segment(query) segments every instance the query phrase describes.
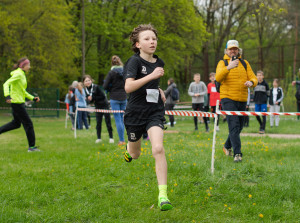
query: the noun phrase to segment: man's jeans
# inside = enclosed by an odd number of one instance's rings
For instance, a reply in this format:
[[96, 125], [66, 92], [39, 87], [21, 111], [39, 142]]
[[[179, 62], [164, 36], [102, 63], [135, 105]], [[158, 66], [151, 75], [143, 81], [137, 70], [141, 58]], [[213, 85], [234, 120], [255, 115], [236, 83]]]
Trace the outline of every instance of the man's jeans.
[[[234, 154], [240, 154], [242, 155], [241, 149], [241, 145], [240, 134], [243, 128], [244, 122], [244, 117], [242, 116], [229, 115], [227, 116], [227, 120], [229, 131], [229, 135], [225, 143], [224, 147], [227, 149], [233, 148]], [[222, 110], [227, 111], [245, 111], [246, 107], [246, 102], [242, 102], [234, 101], [230, 99], [224, 97], [221, 101], [222, 106]]]
[[[124, 133], [125, 129], [124, 124], [123, 113], [113, 113], [118, 134], [120, 143], [125, 141], [124, 137]], [[114, 100], [110, 99], [111, 109], [114, 110], [121, 110], [125, 111], [126, 106], [127, 102], [127, 100]]]

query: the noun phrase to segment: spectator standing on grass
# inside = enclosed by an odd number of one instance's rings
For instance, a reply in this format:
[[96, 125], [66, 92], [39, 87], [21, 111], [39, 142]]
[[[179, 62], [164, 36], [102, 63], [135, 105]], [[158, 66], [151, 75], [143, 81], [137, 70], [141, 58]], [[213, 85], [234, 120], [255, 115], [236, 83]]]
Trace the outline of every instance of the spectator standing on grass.
[[[173, 100], [172, 95], [172, 90], [178, 86], [174, 83], [174, 79], [172, 78], [171, 77], [168, 81], [168, 86], [166, 90], [164, 91], [166, 99], [165, 108], [165, 109], [170, 111], [174, 110], [174, 107], [176, 103], [177, 102]], [[174, 117], [173, 115], [169, 115], [170, 126], [173, 127], [174, 127]]]
[[[193, 110], [198, 111], [204, 111], [204, 97], [206, 93], [207, 95], [207, 88], [204, 82], [200, 81], [201, 80], [201, 76], [199, 73], [195, 73], [197, 74], [194, 74], [194, 82], [191, 83], [188, 90], [188, 94], [192, 97], [192, 106]], [[206, 132], [209, 132], [209, 129], [207, 119], [205, 116], [203, 119], [205, 124]], [[198, 130], [198, 120], [196, 116], [195, 115], [194, 120], [195, 130]]]
[[[211, 108], [211, 112], [214, 113], [216, 112], [216, 107], [218, 99], [220, 102], [220, 93], [218, 92], [217, 91], [215, 83], [215, 73], [213, 72], [209, 74], [209, 78], [211, 82], [208, 84], [207, 88], [207, 92], [209, 100], [209, 105]], [[219, 118], [220, 116], [218, 115], [217, 125], [216, 130], [219, 131]], [[222, 104], [219, 104], [219, 110], [221, 106], [220, 105]]]
[[39, 152], [40, 150], [36, 147], [35, 142], [35, 133], [34, 129], [33, 124], [25, 108], [25, 98], [38, 102], [40, 101], [39, 97], [35, 97], [26, 91], [27, 85], [26, 73], [28, 73], [30, 69], [30, 62], [28, 58], [24, 57], [19, 60], [13, 67], [14, 70], [10, 73], [11, 77], [3, 84], [4, 96], [7, 103], [11, 104], [13, 119], [12, 121], [0, 127], [0, 134], [9, 131], [20, 128], [22, 124], [27, 136], [28, 144], [29, 145], [28, 152]]
[[[111, 109], [114, 110], [125, 111], [126, 106], [127, 102], [127, 95], [124, 89], [125, 82], [123, 78], [123, 64], [121, 60], [118, 56], [114, 55], [111, 60], [111, 64], [112, 66], [104, 82], [103, 88], [109, 92]], [[124, 134], [125, 130], [124, 122], [123, 113], [113, 113], [117, 130], [119, 138], [119, 142], [118, 144], [119, 146], [127, 144], [125, 142]]]
[[[225, 54], [223, 60], [219, 61], [216, 71], [216, 81], [221, 84], [220, 89], [220, 96], [221, 100], [222, 110], [227, 111], [245, 111], [247, 101], [248, 93], [248, 87], [257, 86], [257, 79], [251, 68], [251, 67], [248, 61], [241, 59], [241, 49], [239, 48], [239, 44], [237, 40], [229, 40], [226, 45]], [[234, 154], [234, 162], [241, 162], [242, 160], [241, 143], [240, 136], [244, 123], [244, 117], [240, 116], [228, 115], [227, 120], [229, 130], [229, 134], [223, 148], [224, 153], [229, 156], [232, 152], [232, 147]]]
[[[128, 142], [124, 156], [126, 162], [130, 162], [140, 156], [141, 150], [141, 138], [144, 132], [147, 132], [152, 146], [152, 153], [155, 160], [155, 167], [159, 191], [158, 200], [158, 207], [163, 211], [169, 210], [174, 207], [170, 202], [167, 195], [167, 163], [163, 143], [163, 132], [165, 119], [164, 114], [165, 112], [164, 103], [166, 99], [164, 93], [159, 87], [160, 77], [164, 76], [164, 62], [154, 54], [157, 46], [157, 30], [150, 24], [145, 25], [140, 25], [133, 30], [130, 36], [133, 50], [136, 54], [131, 57], [127, 62], [125, 66], [124, 76], [125, 82], [125, 91], [130, 94], [128, 100], [128, 104], [125, 112], [124, 121], [128, 137]], [[133, 196], [134, 192], [130, 191], [130, 195]]]
[[[276, 112], [276, 113], [280, 112], [280, 105], [284, 97], [283, 91], [281, 87], [279, 87], [279, 81], [278, 79], [274, 79], [273, 82], [273, 89], [272, 87], [270, 91], [269, 104], [270, 108], [270, 112]], [[274, 124], [274, 118], [275, 120], [275, 127], [278, 127], [279, 125], [280, 117], [279, 115], [273, 116], [275, 115], [271, 115], [270, 118], [270, 127], [272, 128]]]
[[65, 97], [66, 108], [68, 112], [68, 114], [71, 120], [72, 126], [72, 130], [74, 130], [75, 126], [74, 120], [75, 120], [73, 109], [74, 104], [73, 106], [71, 103], [72, 98], [74, 95], [73, 90], [73, 86], [69, 86], [68, 92]]
[[[257, 75], [258, 83], [256, 87], [254, 89], [254, 96], [255, 108], [255, 112], [267, 112], [267, 106], [268, 98], [270, 94], [269, 87], [268, 83], [264, 80], [264, 75], [263, 71], [257, 71]], [[256, 116], [256, 118], [260, 125], [259, 132], [260, 134], [264, 134], [265, 132], [266, 120], [266, 116], [262, 116], [262, 121], [260, 117], [261, 116]]]
[[[100, 109], [109, 110], [109, 105], [105, 94], [103, 90], [98, 85], [94, 84], [92, 79], [90, 75], [84, 75], [83, 80], [84, 85], [90, 92], [93, 84], [93, 89], [91, 93], [88, 97], [87, 99], [90, 103], [94, 103], [96, 109]], [[109, 143], [114, 143], [113, 134], [113, 130], [111, 126], [111, 120], [110, 113], [96, 112], [96, 120], [97, 124], [96, 125], [97, 135], [97, 139], [94, 143], [98, 143], [102, 142], [101, 134], [102, 130], [102, 122], [103, 116], [105, 117], [105, 121], [108, 133], [109, 133]]]
[[[75, 102], [76, 107], [81, 108], [87, 108], [86, 97], [85, 92], [83, 89], [83, 84], [80, 82], [79, 82], [76, 89], [75, 90], [75, 98], [76, 104]], [[83, 124], [84, 124], [86, 129], [89, 129], [87, 118], [87, 112], [85, 111], [77, 111], [77, 126], [79, 130], [82, 130], [83, 128]]]
[[[295, 86], [296, 84], [296, 94], [295, 94], [297, 105], [297, 111], [300, 112], [300, 88], [299, 84], [300, 86], [300, 81], [292, 81], [292, 85]], [[299, 70], [300, 72], [300, 69]]]

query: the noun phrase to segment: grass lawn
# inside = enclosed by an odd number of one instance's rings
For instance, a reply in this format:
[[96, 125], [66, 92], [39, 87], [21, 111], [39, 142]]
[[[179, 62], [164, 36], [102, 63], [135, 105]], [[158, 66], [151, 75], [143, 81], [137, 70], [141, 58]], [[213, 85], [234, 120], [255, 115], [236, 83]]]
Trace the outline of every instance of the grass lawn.
[[[27, 153], [27, 141], [23, 128], [1, 135], [0, 160], [0, 222], [151, 222], [300, 222], [300, 149], [300, 139], [293, 139], [262, 137], [242, 137], [242, 150], [244, 154], [243, 163], [234, 163], [232, 157], [225, 157], [221, 149], [228, 133], [227, 124], [222, 122], [217, 137], [214, 176], [210, 172], [213, 125], [211, 120], [210, 133], [205, 133], [205, 126], [199, 123], [199, 131], [193, 131], [194, 127], [192, 118], [182, 118], [177, 117], [177, 123], [173, 129], [179, 133], [165, 133], [164, 142], [168, 164], [168, 195], [175, 208], [167, 212], [161, 212], [157, 207], [157, 198], [158, 192], [153, 159], [151, 155], [151, 146], [149, 141], [143, 141], [141, 158], [130, 163], [126, 163], [122, 155], [125, 148], [116, 146], [118, 140], [116, 128], [113, 122], [115, 144], [108, 144], [108, 134], [103, 121], [102, 144], [95, 144], [96, 137], [95, 120], [92, 118], [92, 129], [77, 132], [77, 140], [69, 127], [64, 129], [64, 118], [33, 118], [38, 145], [43, 152]], [[294, 117], [285, 117], [281, 119], [279, 128], [266, 129], [266, 133], [300, 134], [299, 121]], [[258, 122], [251, 116], [250, 127], [244, 129], [243, 132], [258, 132]], [[1, 115], [0, 125], [9, 121], [12, 117]]]

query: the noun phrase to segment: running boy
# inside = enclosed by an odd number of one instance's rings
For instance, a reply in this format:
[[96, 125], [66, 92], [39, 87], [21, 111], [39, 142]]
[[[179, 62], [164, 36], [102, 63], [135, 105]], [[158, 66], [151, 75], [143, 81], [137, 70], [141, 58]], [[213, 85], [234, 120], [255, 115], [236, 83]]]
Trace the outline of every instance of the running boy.
[[[209, 83], [207, 88], [207, 92], [209, 99], [209, 104], [211, 108], [211, 112], [214, 113], [216, 112], [216, 104], [218, 99], [220, 102], [220, 94], [221, 93], [217, 92], [215, 84], [215, 73], [213, 72], [209, 74], [209, 78], [211, 82], [212, 83]], [[216, 130], [219, 131], [219, 114], [218, 117]]]
[[133, 50], [136, 54], [129, 59], [124, 69], [125, 89], [126, 93], [129, 93], [128, 103], [125, 111], [124, 122], [128, 137], [128, 142], [124, 156], [126, 162], [130, 162], [140, 156], [141, 148], [141, 138], [143, 133], [147, 132], [152, 146], [152, 153], [155, 160], [156, 172], [159, 190], [158, 203], [158, 207], [163, 211], [172, 209], [173, 207], [167, 196], [167, 163], [163, 146], [164, 112], [164, 106], [165, 96], [163, 92], [159, 87], [159, 80], [164, 74], [164, 62], [154, 54], [157, 46], [157, 31], [151, 24], [146, 25], [140, 25], [133, 30], [130, 36]]
[[[192, 95], [192, 106], [193, 110], [198, 111], [204, 111], [204, 95], [207, 94], [207, 88], [204, 82], [200, 81], [201, 77], [199, 73], [195, 73], [197, 74], [194, 74], [194, 82], [191, 83], [188, 90], [188, 93], [191, 97]], [[209, 132], [209, 129], [206, 117], [203, 117], [206, 129], [206, 132]], [[195, 115], [194, 118], [195, 130], [198, 130], [198, 125], [197, 118]]]
[[[268, 83], [264, 80], [264, 75], [263, 71], [257, 71], [257, 75], [258, 83], [257, 85], [254, 89], [254, 96], [255, 108], [255, 112], [267, 112], [267, 103], [269, 95], [269, 87]], [[256, 116], [256, 118], [258, 121], [260, 125], [259, 133], [262, 134], [266, 133], [265, 132], [266, 120], [266, 116], [262, 116], [262, 122], [260, 116]]]

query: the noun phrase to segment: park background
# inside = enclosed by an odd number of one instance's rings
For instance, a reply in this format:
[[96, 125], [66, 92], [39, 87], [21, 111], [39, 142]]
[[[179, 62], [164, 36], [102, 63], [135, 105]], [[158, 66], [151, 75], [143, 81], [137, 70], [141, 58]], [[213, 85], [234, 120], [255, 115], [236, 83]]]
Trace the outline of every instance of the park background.
[[[122, 158], [126, 147], [108, 143], [108, 134], [104, 125], [102, 135], [103, 143], [95, 144], [96, 133], [94, 117], [88, 131], [79, 131], [76, 140], [70, 124], [65, 128], [65, 113], [57, 110], [57, 100], [62, 99], [72, 81], [81, 79], [83, 73], [89, 73], [100, 85], [110, 69], [110, 57], [116, 53], [125, 62], [132, 54], [128, 37], [132, 29], [138, 24], [151, 22], [159, 31], [158, 55], [166, 62], [166, 73], [160, 82], [165, 89], [168, 77], [174, 77], [182, 93], [181, 101], [191, 101], [185, 93], [194, 72], [200, 72], [203, 80], [207, 83], [209, 72], [214, 71], [217, 63], [223, 57], [223, 50], [228, 39], [238, 39], [246, 58], [254, 70], [263, 69], [267, 80], [270, 84], [273, 78], [279, 78], [285, 93], [285, 111], [295, 111], [295, 88], [291, 86], [291, 81], [297, 78], [299, 65], [298, 17], [299, 1], [269, 0], [264, 1], [232, 0], [205, 0], [199, 1], [177, 0], [91, 0], [87, 1], [71, 0], [0, 0], [0, 82], [4, 83], [17, 59], [27, 55], [32, 62], [32, 68], [28, 76], [28, 86], [31, 93], [37, 93], [43, 100], [35, 106], [53, 108], [58, 117], [32, 118], [41, 153], [27, 153], [26, 137], [22, 128], [1, 135], [0, 158], [0, 222], [166, 222], [300, 222], [300, 190], [299, 139], [300, 129], [296, 117], [281, 117], [280, 128], [266, 128], [267, 134], [253, 137], [259, 127], [255, 117], [250, 117], [250, 127], [244, 128], [242, 138], [243, 162], [237, 164], [223, 154], [222, 147], [228, 133], [227, 123], [220, 122], [220, 130], [217, 134], [214, 176], [210, 171], [213, 130], [213, 118], [210, 122], [210, 132], [206, 133], [204, 126], [200, 124], [199, 131], [193, 131], [193, 117], [175, 117], [177, 122], [174, 128], [165, 130], [164, 142], [169, 170], [168, 183], [169, 197], [176, 208], [170, 212], [161, 212], [157, 207], [157, 186], [150, 141], [142, 141], [142, 156], [128, 165]], [[4, 108], [1, 112], [0, 126], [11, 120], [11, 111]], [[31, 116], [45, 116], [45, 111], [27, 110]], [[0, 94], [1, 106], [5, 98]], [[280, 134], [278, 138], [271, 138], [276, 134]]]
[[[138, 0], [125, 1], [117, 0], [0, 0], [0, 7], [0, 82], [3, 83], [7, 79], [14, 63], [21, 57], [28, 56], [31, 61], [32, 68], [28, 77], [29, 88], [59, 88], [59, 99], [63, 98], [73, 80], [80, 80], [84, 73], [90, 74], [98, 84], [102, 85], [104, 79], [110, 68], [110, 60], [112, 55], [119, 55], [124, 63], [133, 53], [130, 48], [129, 35], [133, 28], [142, 23], [151, 23], [158, 29], [159, 37], [157, 54], [165, 61], [165, 76], [161, 78], [161, 86], [164, 90], [167, 86], [167, 79], [173, 77], [181, 92], [181, 101], [191, 101], [187, 94], [187, 89], [194, 73], [201, 73], [203, 82], [208, 83], [208, 74], [215, 71], [217, 63], [223, 56], [226, 42], [230, 39], [237, 39], [243, 51], [243, 55], [250, 63], [254, 71], [263, 70], [265, 74], [265, 79], [271, 84], [273, 78], [279, 78], [285, 94], [284, 105], [286, 111], [296, 111], [296, 105], [294, 96], [296, 89], [289, 84], [299, 76], [299, 15], [300, 5], [298, 0], [267, 0], [263, 1], [237, 0], [150, 0], [146, 1]], [[0, 100], [3, 104], [3, 97], [1, 93]]]

